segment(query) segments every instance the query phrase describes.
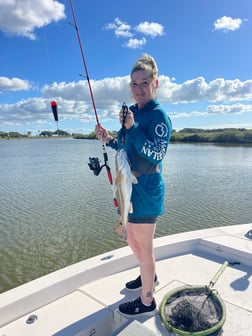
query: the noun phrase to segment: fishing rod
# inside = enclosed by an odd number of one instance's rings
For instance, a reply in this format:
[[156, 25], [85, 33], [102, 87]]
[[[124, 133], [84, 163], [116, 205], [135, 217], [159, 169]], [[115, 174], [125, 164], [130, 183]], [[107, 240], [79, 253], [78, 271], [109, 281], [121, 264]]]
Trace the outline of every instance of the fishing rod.
[[[97, 124], [97, 126], [103, 129], [99, 121], [98, 115], [95, 102], [93, 93], [90, 80], [87, 66], [84, 53], [79, 31], [75, 14], [73, 5], [72, 0], [70, 0], [70, 5], [73, 18], [74, 22], [74, 26], [76, 31], [78, 42], [80, 49], [83, 63], [87, 81], [88, 83], [89, 91], [95, 116]], [[111, 170], [108, 163], [108, 155], [105, 148], [105, 144], [106, 143], [102, 142], [103, 156], [104, 160], [104, 164], [100, 166], [100, 162], [99, 158], [95, 157], [89, 157], [89, 161], [88, 165], [95, 175], [98, 176], [104, 166], [106, 169], [108, 180], [111, 186], [113, 192], [113, 180]], [[116, 199], [114, 195], [114, 206], [118, 206]]]

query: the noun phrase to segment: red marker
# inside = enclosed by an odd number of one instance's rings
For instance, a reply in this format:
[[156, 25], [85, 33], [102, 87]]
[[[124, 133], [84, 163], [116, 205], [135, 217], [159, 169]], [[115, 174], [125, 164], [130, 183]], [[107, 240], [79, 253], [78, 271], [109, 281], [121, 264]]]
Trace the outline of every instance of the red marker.
[[51, 106], [55, 121], [58, 122], [58, 117], [57, 106], [57, 102], [55, 101], [51, 101]]

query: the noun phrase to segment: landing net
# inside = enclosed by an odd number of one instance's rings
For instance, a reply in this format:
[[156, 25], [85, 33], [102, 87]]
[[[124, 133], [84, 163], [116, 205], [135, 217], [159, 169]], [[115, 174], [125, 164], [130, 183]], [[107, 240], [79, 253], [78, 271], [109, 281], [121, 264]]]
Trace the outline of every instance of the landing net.
[[166, 327], [179, 335], [196, 335], [209, 335], [221, 328], [225, 320], [225, 307], [220, 297], [207, 287], [194, 287], [190, 288], [186, 287], [176, 291], [164, 298], [161, 308], [161, 317]]
[[213, 286], [227, 266], [227, 262], [225, 262], [215, 276], [208, 286], [182, 287], [175, 290], [165, 296], [162, 301], [160, 308], [160, 313], [161, 319], [165, 327], [176, 335], [192, 335], [196, 336], [215, 335], [219, 335], [219, 332], [225, 321], [226, 317], [226, 313], [225, 306], [217, 291], [212, 288]]

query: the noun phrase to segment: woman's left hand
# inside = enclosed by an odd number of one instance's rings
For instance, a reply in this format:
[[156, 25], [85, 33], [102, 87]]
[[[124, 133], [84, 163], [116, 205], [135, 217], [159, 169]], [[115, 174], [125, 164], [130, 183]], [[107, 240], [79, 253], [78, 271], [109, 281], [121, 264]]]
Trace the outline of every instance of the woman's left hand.
[[122, 108], [119, 114], [120, 122], [120, 124], [126, 128], [127, 129], [131, 128], [134, 124], [134, 117], [133, 113], [129, 108], [128, 110], [125, 118], [124, 113], [124, 109]]

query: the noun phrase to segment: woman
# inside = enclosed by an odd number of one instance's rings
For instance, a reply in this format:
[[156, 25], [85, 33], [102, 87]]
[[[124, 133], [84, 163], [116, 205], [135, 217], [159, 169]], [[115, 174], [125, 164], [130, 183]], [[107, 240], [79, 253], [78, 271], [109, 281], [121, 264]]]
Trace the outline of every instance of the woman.
[[156, 303], [153, 296], [154, 286], [157, 282], [157, 277], [155, 271], [155, 262], [153, 246], [153, 240], [156, 227], [156, 223], [157, 217], [164, 213], [164, 186], [162, 175], [161, 163], [166, 153], [172, 129], [171, 121], [156, 99], [156, 95], [158, 86], [158, 70], [154, 58], [145, 53], [141, 58], [136, 61], [132, 69], [130, 86], [133, 97], [137, 104], [131, 105], [125, 118], [123, 108], [120, 112], [120, 122], [123, 126], [118, 133], [118, 138], [114, 139], [110, 137], [107, 131], [100, 126], [96, 126], [96, 137], [103, 141], [109, 146], [117, 150], [124, 146], [128, 156], [133, 174], [137, 177], [138, 183], [132, 185], [132, 195], [131, 199], [133, 208], [133, 212], [128, 214], [127, 232], [128, 236], [127, 241], [138, 261], [140, 266], [140, 276], [136, 279], [126, 283], [126, 288], [131, 291], [141, 289], [141, 295], [136, 300], [124, 303], [119, 305], [119, 311], [126, 316], [153, 315], [156, 313]]

